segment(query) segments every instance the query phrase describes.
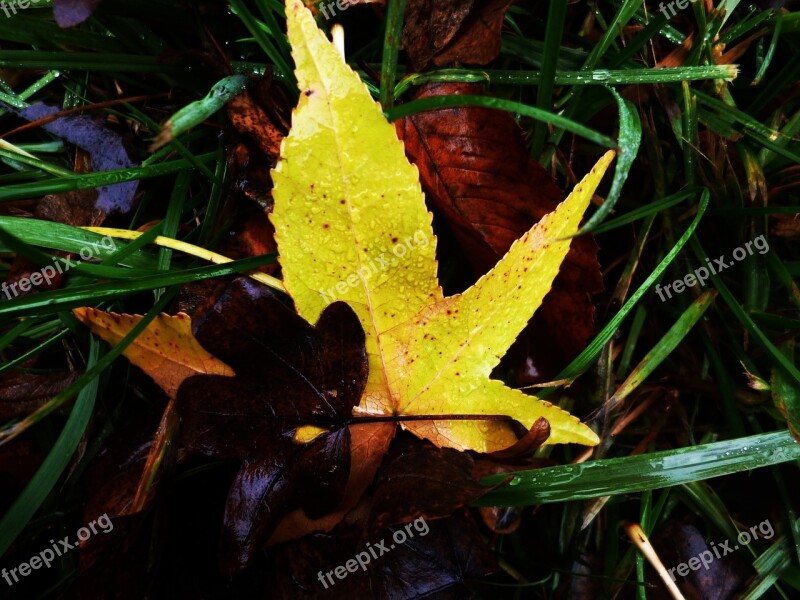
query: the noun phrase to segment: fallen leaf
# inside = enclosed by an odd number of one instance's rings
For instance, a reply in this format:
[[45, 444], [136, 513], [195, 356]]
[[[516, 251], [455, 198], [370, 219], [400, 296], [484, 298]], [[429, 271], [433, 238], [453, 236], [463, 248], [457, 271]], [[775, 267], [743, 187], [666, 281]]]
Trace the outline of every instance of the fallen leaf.
[[105, 218], [104, 212], [97, 208], [98, 192], [92, 188], [87, 190], [78, 190], [55, 194], [48, 194], [38, 203], [34, 214], [36, 218], [76, 226], [100, 226]]
[[[359, 401], [368, 375], [363, 332], [352, 310], [341, 302], [326, 308], [315, 329], [283, 305], [265, 288], [242, 278], [233, 282], [211, 310], [195, 320], [195, 337], [206, 348], [233, 366], [238, 376], [232, 378], [201, 374], [187, 379], [178, 390], [177, 407], [182, 419], [183, 442], [190, 451], [217, 458], [236, 458], [244, 461], [228, 496], [219, 558], [228, 573], [246, 566], [260, 545], [270, 536], [281, 519], [299, 507], [312, 519], [326, 515], [342, 503], [349, 476], [351, 460], [350, 424], [353, 406]], [[302, 425], [312, 424], [316, 431], [312, 438], [302, 438]]]
[[232, 98], [226, 106], [226, 110], [233, 126], [255, 144], [263, 154], [274, 162], [279, 155], [280, 145], [284, 135], [253, 98], [249, 91], [245, 89], [242, 93]]
[[[425, 112], [396, 121], [396, 128], [405, 145], [406, 155], [419, 169], [422, 186], [430, 203], [448, 221], [465, 256], [478, 276], [484, 275], [508, 250], [514, 241], [563, 201], [563, 193], [545, 170], [530, 156], [518, 124], [509, 113], [474, 107], [463, 107]], [[549, 293], [545, 298], [518, 345], [524, 345], [522, 361], [531, 361], [526, 370], [538, 375], [525, 384], [552, 377], [583, 349], [594, 332], [594, 305], [590, 297], [604, 288], [597, 256], [598, 247], [590, 234], [574, 240]], [[480, 84], [430, 84], [421, 88], [416, 99], [444, 95], [481, 94], [484, 90]]]
[[[238, 206], [233, 221], [227, 229], [227, 234], [220, 242], [217, 252], [231, 259], [237, 259], [274, 253], [278, 250], [274, 240], [274, 228], [268, 217], [268, 211], [253, 203], [239, 203], [244, 205]], [[273, 274], [279, 265], [275, 262], [259, 267], [259, 271], [269, 274]]]
[[[84, 114], [63, 116], [43, 125], [42, 129], [85, 150], [90, 154], [93, 170], [97, 172], [128, 168], [136, 166], [127, 153], [121, 136], [112, 130], [101, 121]], [[117, 184], [98, 186], [97, 208], [106, 213], [119, 212], [126, 212], [131, 209], [138, 186], [138, 180]], [[19, 115], [29, 121], [34, 121], [57, 114], [62, 110], [56, 106], [49, 106], [40, 102], [18, 111]]]
[[[497, 569], [493, 556], [468, 512], [462, 511], [449, 519], [430, 522], [418, 522], [422, 527], [410, 527], [411, 537], [405, 528], [384, 529], [364, 540], [358, 527], [337, 529], [335, 536], [315, 536], [289, 544], [277, 557], [275, 571], [284, 575], [276, 580], [271, 596], [281, 598], [329, 598], [333, 599], [370, 598], [419, 599], [425, 598], [450, 599], [475, 597], [472, 581], [493, 574]], [[347, 560], [365, 552], [362, 556], [365, 568], [358, 567], [340, 580], [334, 575], [336, 568], [345, 565]], [[394, 540], [395, 530], [406, 536], [406, 541], [398, 544]], [[372, 546], [377, 557], [373, 559], [367, 551]], [[330, 571], [333, 583], [325, 577]]]
[[[301, 95], [289, 135], [283, 141], [281, 161], [273, 172], [275, 209], [272, 214], [285, 284], [300, 315], [313, 324], [328, 302], [341, 299], [351, 305], [364, 327], [370, 366], [367, 388], [355, 414], [376, 417], [423, 417], [401, 421], [404, 428], [441, 446], [490, 452], [513, 445], [518, 439], [511, 421], [517, 420], [528, 430], [539, 417], [548, 419], [551, 429], [550, 443], [576, 442], [592, 445], [599, 441], [593, 431], [562, 410], [488, 378], [490, 374], [548, 292], [593, 193], [614, 154], [609, 151], [566, 200], [515, 243], [495, 268], [463, 294], [445, 298], [436, 278], [435, 240], [416, 170], [406, 159], [401, 142], [362, 82], [320, 30], [299, 0], [287, 1], [288, 28]], [[457, 417], [433, 419], [436, 415]]]
[[[191, 321], [188, 315], [182, 313], [174, 316], [164, 314], [157, 316], [135, 340], [123, 351], [123, 355], [149, 375], [165, 392], [170, 398], [174, 398], [180, 385], [187, 377], [197, 374], [204, 374], [231, 377], [235, 375], [232, 369], [204, 349], [191, 334]], [[108, 343], [115, 345], [141, 320], [142, 316], [110, 313], [87, 307], [81, 307], [73, 311], [77, 318], [91, 329], [93, 333]]]
[[53, 7], [55, 19], [60, 28], [66, 28], [78, 25], [88, 19], [103, 0], [53, 0]]
[[350, 426], [351, 444], [351, 466], [344, 497], [337, 508], [323, 517], [311, 518], [301, 509], [296, 509], [283, 518], [267, 542], [269, 547], [316, 532], [328, 532], [335, 528], [359, 501], [367, 488], [374, 480], [381, 459], [388, 451], [397, 425], [392, 422], [362, 424], [355, 423]]
[[402, 34], [402, 46], [408, 54], [413, 70], [418, 71], [422, 69], [437, 52], [441, 51], [456, 34], [472, 8], [476, 0], [408, 0], [405, 13], [405, 21]]
[[70, 385], [81, 375], [77, 372], [63, 372], [44, 374], [38, 374], [22, 372], [11, 372], [0, 375], [0, 422], [28, 415], [51, 398], [65, 389]]
[[491, 487], [480, 485], [473, 473], [474, 459], [467, 453], [447, 448], [437, 448], [428, 442], [421, 442], [415, 439], [404, 438], [396, 440], [385, 459], [376, 479], [370, 523], [370, 528], [380, 528], [408, 522], [420, 517], [435, 519], [450, 516], [459, 508], [464, 506], [490, 491]]
[[501, 48], [501, 33], [505, 15], [514, 0], [477, 0], [472, 10], [458, 31], [449, 44], [434, 56], [432, 61], [434, 65], [441, 66], [452, 63], [485, 65], [492, 61], [499, 55]]
[[[653, 538], [652, 542], [667, 570], [674, 568], [680, 564], [701, 556], [706, 551], [712, 556], [706, 569], [691, 570], [684, 576], [674, 571], [678, 585], [687, 597], [708, 600], [727, 600], [736, 597], [745, 580], [745, 565], [736, 555], [726, 557], [722, 560], [716, 560], [712, 551], [706, 543], [700, 531], [694, 526], [670, 520], [663, 524]], [[648, 578], [655, 584], [659, 578], [648, 565]]]

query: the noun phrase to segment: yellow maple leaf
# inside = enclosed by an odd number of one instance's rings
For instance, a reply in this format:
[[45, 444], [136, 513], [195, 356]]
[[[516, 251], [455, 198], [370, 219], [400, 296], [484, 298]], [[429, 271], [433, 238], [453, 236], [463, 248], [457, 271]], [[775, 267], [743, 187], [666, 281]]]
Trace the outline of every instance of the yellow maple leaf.
[[[227, 365], [203, 349], [191, 333], [191, 318], [182, 312], [174, 316], [159, 314], [132, 343], [123, 351], [123, 355], [144, 371], [164, 390], [168, 397], [174, 398], [180, 385], [187, 377], [198, 374], [234, 376], [234, 371]], [[72, 310], [76, 317], [96, 335], [113, 346], [117, 345], [128, 332], [142, 319], [142, 315], [134, 315], [110, 313], [87, 307]]]
[[[273, 171], [274, 221], [285, 285], [300, 315], [314, 324], [327, 303], [343, 299], [355, 310], [364, 328], [370, 367], [369, 382], [356, 412], [360, 415], [387, 416], [460, 415], [507, 415], [530, 428], [539, 417], [546, 417], [551, 427], [550, 443], [597, 444], [597, 435], [568, 412], [490, 379], [490, 374], [548, 292], [586, 208], [614, 153], [608, 152], [561, 205], [515, 243], [498, 265], [463, 294], [445, 298], [437, 281], [436, 243], [416, 168], [408, 162], [401, 142], [367, 89], [318, 27], [300, 0], [287, 0], [287, 24], [301, 97], [293, 115], [291, 133], [284, 139], [279, 163]], [[401, 422], [406, 429], [441, 446], [490, 452], [512, 445], [517, 439], [508, 421], [437, 419]]]

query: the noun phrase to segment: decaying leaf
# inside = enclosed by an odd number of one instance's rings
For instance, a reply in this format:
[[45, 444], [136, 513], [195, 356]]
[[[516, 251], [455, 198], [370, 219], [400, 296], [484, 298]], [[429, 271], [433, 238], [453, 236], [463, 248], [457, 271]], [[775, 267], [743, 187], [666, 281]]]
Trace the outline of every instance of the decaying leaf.
[[[333, 536], [317, 536], [298, 541], [287, 546], [277, 559], [276, 570], [286, 575], [277, 581], [272, 596], [278, 598], [328, 598], [332, 599], [375, 598], [419, 599], [424, 598], [450, 599], [475, 597], [472, 582], [492, 574], [497, 570], [494, 558], [470, 515], [464, 510], [448, 519], [431, 522], [417, 521], [408, 534], [404, 527], [381, 529], [365, 540], [360, 535], [360, 529], [343, 527]], [[364, 569], [358, 568], [341, 580], [332, 575], [333, 586], [325, 576], [349, 559], [368, 549], [386, 547], [387, 552], [375, 551], [377, 558], [370, 557]], [[396, 530], [405, 533], [406, 541], [400, 545], [393, 541]]]
[[[350, 473], [352, 409], [360, 398], [368, 375], [363, 332], [352, 310], [341, 302], [326, 308], [315, 329], [287, 308], [265, 288], [243, 278], [232, 283], [210, 311], [198, 318], [193, 326], [199, 343], [233, 366], [238, 376], [199, 375], [187, 379], [178, 390], [177, 407], [182, 419], [182, 436], [187, 449], [210, 457], [240, 459], [244, 463], [229, 493], [222, 536], [221, 558], [224, 568], [230, 572], [247, 565], [260, 544], [271, 534], [281, 519], [298, 507], [311, 518], [320, 518], [341, 504]], [[299, 426], [311, 423], [316, 430], [314, 437], [296, 439]]]
[[4, 421], [28, 415], [48, 400], [68, 387], [79, 377], [80, 372], [62, 372], [41, 374], [18, 372], [6, 372], [0, 378], [0, 420]]
[[434, 65], [441, 66], [452, 63], [485, 65], [495, 59], [501, 51], [501, 32], [505, 15], [514, 0], [476, 0], [475, 5], [457, 33], [446, 47], [434, 56], [432, 61]]
[[[156, 317], [140, 335], [124, 350], [123, 355], [153, 378], [169, 397], [174, 398], [179, 386], [187, 377], [197, 374], [205, 374], [231, 377], [235, 374], [232, 369], [203, 349], [192, 335], [190, 318], [184, 313], [173, 316], [163, 314]], [[110, 313], [86, 307], [73, 310], [78, 319], [89, 327], [91, 331], [110, 344], [116, 345], [142, 317], [138, 315], [131, 315]]]
[[438, 66], [454, 63], [469, 64], [487, 64], [496, 58], [500, 51], [501, 43], [501, 31], [504, 17], [513, 0], [409, 0], [406, 10], [402, 41], [404, 47], [408, 54], [413, 69], [419, 71], [430, 62]]
[[472, 8], [476, 0], [408, 0], [405, 15], [405, 22], [402, 35], [402, 44], [408, 55], [414, 70], [421, 70], [436, 53], [442, 50], [456, 34]]
[[60, 27], [65, 28], [76, 26], [88, 19], [103, 0], [54, 0], [53, 5], [54, 15], [57, 23]]
[[[673, 571], [678, 585], [687, 598], [726, 600], [737, 597], [746, 577], [746, 567], [741, 558], [734, 554], [719, 560], [712, 560], [702, 564], [703, 568], [686, 570], [689, 573]], [[651, 541], [668, 569], [689, 561], [693, 558], [704, 556], [707, 551], [713, 558], [714, 554], [706, 542], [703, 535], [695, 526], [671, 520], [662, 525]], [[648, 579], [655, 584], [659, 577], [648, 566], [647, 571]]]
[[592, 195], [615, 153], [609, 151], [555, 212], [548, 215], [513, 245], [496, 267], [463, 294], [445, 298], [436, 278], [435, 239], [415, 168], [405, 158], [403, 146], [356, 74], [350, 69], [299, 0], [287, 1], [288, 30], [302, 93], [289, 136], [284, 139], [281, 160], [273, 172], [275, 208], [272, 215], [286, 286], [300, 315], [313, 324], [330, 301], [343, 299], [355, 310], [365, 330], [370, 366], [368, 386], [356, 411], [357, 415], [402, 416], [471, 415], [467, 418], [404, 420], [403, 427], [439, 446], [490, 452], [513, 445], [518, 439], [509, 417], [529, 429], [540, 416], [549, 420], [551, 431], [550, 443], [597, 443], [597, 435], [570, 414], [488, 378], [490, 373], [517, 336], [549, 290]]
[[[88, 152], [91, 157], [92, 168], [96, 172], [122, 169], [135, 166], [125, 147], [121, 136], [113, 131], [102, 122], [88, 115], [80, 114], [62, 116], [41, 126], [44, 130], [73, 144]], [[127, 212], [133, 205], [133, 200], [138, 188], [138, 180], [115, 184], [98, 186], [97, 208], [106, 213], [119, 212]], [[50, 106], [40, 102], [16, 112], [28, 121], [34, 121], [58, 114], [61, 109], [56, 106]]]
[[244, 90], [241, 94], [232, 98], [226, 106], [226, 111], [234, 127], [240, 132], [246, 135], [259, 149], [264, 155], [273, 160], [277, 159], [283, 134], [258, 104], [248, 90]]
[[422, 516], [428, 520], [450, 516], [455, 510], [468, 504], [489, 491], [490, 487], [480, 485], [473, 474], [474, 460], [470, 454], [446, 448], [437, 448], [428, 442], [406, 438], [396, 440], [382, 465], [376, 480], [369, 526], [371, 529], [406, 523]]

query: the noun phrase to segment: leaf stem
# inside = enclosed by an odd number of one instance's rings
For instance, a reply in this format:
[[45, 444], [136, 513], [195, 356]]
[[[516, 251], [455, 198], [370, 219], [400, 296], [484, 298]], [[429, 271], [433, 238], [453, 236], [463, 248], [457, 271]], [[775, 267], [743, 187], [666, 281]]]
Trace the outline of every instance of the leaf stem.
[[466, 414], [445, 414], [443, 415], [393, 415], [377, 416], [355, 417], [348, 421], [349, 424], [360, 424], [390, 422], [419, 421], [430, 421], [449, 420], [456, 421], [479, 420], [502, 422], [510, 422], [516, 420], [509, 416], [504, 415]]

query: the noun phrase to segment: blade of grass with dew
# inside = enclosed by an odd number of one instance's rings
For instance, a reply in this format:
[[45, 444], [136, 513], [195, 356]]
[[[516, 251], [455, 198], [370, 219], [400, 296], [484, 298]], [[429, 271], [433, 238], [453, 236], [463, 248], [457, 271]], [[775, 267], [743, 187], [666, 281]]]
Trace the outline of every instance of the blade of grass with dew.
[[45, 172], [58, 177], [68, 177], [74, 174], [72, 172], [39, 159], [35, 156], [31, 157], [10, 150], [6, 149], [0, 149], [0, 156], [14, 162], [17, 165], [25, 165]]
[[598, 145], [608, 148], [617, 148], [616, 142], [610, 138], [581, 124], [558, 115], [518, 102], [486, 96], [465, 95], [441, 96], [414, 100], [397, 107], [384, 111], [387, 117], [391, 121], [425, 111], [446, 108], [474, 106], [502, 110], [510, 112], [540, 120], [576, 134]]
[[218, 112], [233, 98], [243, 90], [248, 80], [245, 75], [234, 75], [223, 78], [213, 85], [205, 97], [189, 104], [175, 113], [169, 118], [151, 146], [151, 151], [157, 150], [190, 129], [198, 125]]
[[697, 100], [693, 90], [687, 82], [683, 82], [681, 88], [682, 93], [683, 109], [681, 116], [682, 132], [681, 142], [683, 147], [683, 152], [685, 180], [690, 186], [696, 185], [697, 179], [697, 148], [699, 148], [699, 144]]
[[[39, 91], [54, 81], [60, 76], [60, 72], [56, 70], [52, 70], [47, 72], [44, 76], [32, 84], [22, 92], [18, 94], [9, 94], [0, 92], [0, 100], [13, 107], [21, 110], [27, 106], [25, 101]], [[0, 116], [8, 113], [7, 109], [0, 107]]]
[[737, 439], [648, 454], [592, 461], [575, 465], [566, 465], [490, 476], [482, 480], [483, 485], [499, 485], [513, 477], [507, 484], [490, 492], [473, 503], [472, 506], [519, 506], [579, 500], [604, 496], [637, 493], [646, 490], [664, 488], [755, 469], [800, 459], [800, 444], [795, 443], [790, 433], [785, 431], [760, 434]]
[[[170, 198], [164, 220], [161, 222], [165, 237], [174, 239], [178, 232], [179, 227], [184, 204], [189, 188], [191, 181], [191, 172], [184, 171], [178, 174]], [[169, 271], [173, 252], [172, 248], [162, 246], [159, 248], [158, 265], [158, 269], [162, 271]], [[156, 289], [154, 297], [159, 298], [165, 291], [165, 289]]]
[[[55, 270], [62, 272], [72, 271], [77, 274], [100, 278], [124, 280], [134, 276], [145, 276], [154, 274], [152, 270], [123, 268], [110, 266], [97, 265], [81, 259], [75, 260], [52, 256], [22, 242], [12, 234], [0, 227], [0, 241], [19, 255], [42, 267], [50, 265], [55, 274]], [[89, 249], [91, 253], [90, 258], [95, 256], [92, 248], [85, 246], [81, 250]]]
[[617, 372], [617, 378], [621, 379], [628, 374], [631, 361], [639, 338], [641, 334], [644, 322], [647, 317], [647, 309], [641, 305], [637, 307], [630, 329], [623, 348]]
[[200, 245], [204, 246], [211, 243], [213, 230], [219, 220], [218, 214], [221, 208], [223, 198], [228, 188], [229, 182], [229, 174], [225, 150], [221, 140], [218, 145], [218, 158], [214, 173], [214, 179], [198, 236]]
[[619, 403], [641, 384], [675, 349], [704, 314], [714, 301], [717, 295], [716, 290], [707, 290], [692, 303], [653, 348], [645, 356], [633, 370], [608, 401], [609, 406]]
[[101, 264], [114, 264], [127, 259], [128, 256], [138, 252], [146, 245], [154, 242], [160, 235], [163, 229], [163, 220], [153, 226], [131, 241], [131, 242], [122, 244], [122, 247], [104, 259]]
[[[84, 383], [64, 428], [42, 464], [0, 521], [0, 557], [6, 552], [51, 492], [67, 467], [70, 460], [83, 436], [93, 412], [98, 390], [98, 377], [94, 376], [91, 380]], [[98, 363], [100, 340], [93, 339], [87, 361], [87, 370], [93, 370]]]
[[599, 226], [591, 232], [595, 235], [613, 230], [625, 225], [650, 216], [655, 215], [685, 201], [687, 199], [696, 196], [697, 191], [692, 189], [676, 193], [646, 205], [640, 207], [613, 219], [610, 219]]
[[93, 305], [102, 300], [109, 300], [126, 296], [136, 292], [145, 291], [242, 272], [247, 274], [261, 266], [275, 262], [276, 254], [271, 254], [233, 261], [218, 265], [213, 265], [181, 270], [123, 281], [117, 281], [99, 284], [81, 285], [19, 298], [12, 301], [0, 303], [0, 316], [12, 316], [16, 317], [34, 314], [45, 315], [84, 305]]
[[[587, 56], [580, 71], [593, 71], [612, 43], [615, 37], [620, 34], [625, 26], [631, 19], [640, 7], [644, 0], [624, 0], [601, 38], [595, 45], [592, 50]], [[580, 108], [581, 87], [573, 87], [568, 94], [569, 102], [564, 113], [564, 119], [571, 120]], [[568, 130], [558, 125], [551, 135], [549, 141], [553, 148], [558, 145], [564, 133]]]
[[[98, 258], [106, 258], [112, 256], [114, 251], [106, 248], [99, 243], [105, 236], [94, 232], [64, 224], [44, 220], [5, 216], [0, 216], [0, 228], [10, 232], [23, 243], [73, 253], [79, 253], [81, 249], [89, 246], [98, 249]], [[137, 251], [118, 261], [120, 265], [139, 269], [155, 268], [155, 255]], [[0, 253], [14, 252], [11, 248], [3, 245], [0, 240]], [[127, 246], [127, 242], [118, 242], [118, 250], [122, 250]]]
[[266, 24], [274, 33], [272, 34], [277, 50], [287, 64], [291, 64], [290, 58], [291, 54], [291, 48], [288, 40], [288, 36], [282, 31], [276, 16], [284, 20], [286, 19], [285, 6], [282, 2], [275, 0], [254, 0], [255, 4], [258, 8]]
[[[47, 50], [56, 50], [60, 47], [69, 46], [95, 50], [100, 52], [121, 53], [125, 51], [125, 47], [119, 40], [96, 33], [83, 28], [62, 29], [52, 20], [46, 20], [36, 16], [31, 16], [19, 13], [11, 19], [0, 20], [0, 40], [39, 47], [47, 46]], [[34, 6], [39, 6], [43, 4], [42, 0], [38, 0]]]
[[75, 52], [49, 52], [34, 50], [0, 50], [0, 67], [13, 69], [50, 70], [80, 70], [94, 72], [119, 73], [161, 73], [178, 74], [186, 67], [174, 62], [167, 63], [154, 56], [139, 56], [123, 54]]
[[[218, 264], [224, 264], [234, 262], [230, 258], [191, 244], [163, 236], [157, 236], [150, 242], [165, 248], [180, 251], [193, 256]], [[86, 227], [85, 229], [100, 233], [105, 233], [110, 236], [130, 239], [134, 240], [140, 237], [142, 233], [134, 231], [99, 227]], [[250, 274], [250, 277], [278, 291], [285, 292], [285, 289], [281, 280], [259, 272]]]
[[618, 139], [619, 152], [611, 187], [609, 192], [603, 204], [588, 220], [576, 235], [576, 236], [591, 232], [613, 209], [621, 194], [622, 188], [627, 178], [634, 161], [637, 156], [642, 137], [642, 131], [641, 122], [635, 106], [632, 102], [623, 99], [614, 88], [607, 87], [617, 101], [620, 125]]
[[[396, 100], [413, 86], [421, 86], [431, 82], [440, 83], [454, 82], [469, 83], [488, 83], [492, 81], [490, 74], [486, 71], [462, 69], [440, 69], [432, 72], [420, 73], [413, 73], [406, 76], [401, 79], [394, 88], [393, 95], [394, 99]], [[539, 85], [538, 71], [535, 77], [536, 82], [531, 85]], [[510, 72], [509, 78], [515, 77], [518, 72]], [[520, 79], [527, 81], [526, 77], [520, 75]]]
[[[186, 159], [179, 159], [173, 161], [120, 170], [104, 171], [75, 176], [0, 187], [0, 202], [6, 202], [57, 193], [91, 188], [136, 180], [153, 178], [175, 173], [193, 168], [191, 162]], [[215, 159], [217, 153], [209, 153], [196, 157], [200, 161], [209, 162]]]
[[[707, 189], [703, 189], [695, 218], [675, 245], [620, 310], [595, 337], [589, 345], [566, 367], [556, 376], [554, 380], [567, 380], [571, 382], [588, 369], [614, 334], [619, 326], [633, 308], [647, 291], [661, 276], [693, 234], [708, 205], [710, 195]], [[545, 397], [554, 392], [553, 388], [541, 390], [536, 396]]]
[[[231, 0], [230, 5], [235, 15], [239, 18], [250, 33], [256, 40], [261, 48], [270, 59], [275, 67], [281, 74], [285, 81], [290, 82], [294, 81], [294, 74], [289, 62], [281, 53], [268, 36], [258, 24], [257, 20], [242, 0]], [[290, 86], [286, 89], [294, 89], [289, 93], [295, 96], [300, 93], [296, 90], [296, 86]]]
[[783, 23], [783, 18], [779, 17], [776, 21], [774, 26], [773, 33], [767, 52], [764, 57], [755, 76], [751, 82], [752, 87], [759, 85], [772, 61], [781, 32], [781, 28]]

